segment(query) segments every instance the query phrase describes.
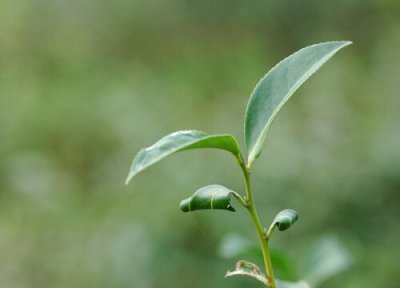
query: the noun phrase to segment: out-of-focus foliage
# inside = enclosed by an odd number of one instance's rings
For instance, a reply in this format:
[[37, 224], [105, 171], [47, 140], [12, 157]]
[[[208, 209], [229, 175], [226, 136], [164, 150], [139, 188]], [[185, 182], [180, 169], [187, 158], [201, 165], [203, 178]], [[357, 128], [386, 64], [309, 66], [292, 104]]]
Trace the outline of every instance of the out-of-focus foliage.
[[[264, 223], [269, 223], [277, 212], [288, 207], [296, 209], [301, 216], [300, 222], [286, 233], [277, 233], [272, 241], [278, 252], [289, 247], [289, 255], [295, 262], [311, 241], [328, 232], [337, 235], [356, 259], [353, 268], [325, 283], [323, 287], [398, 287], [400, 232], [396, 221], [400, 216], [400, 99], [399, 94], [400, 48], [400, 6], [398, 1], [384, 0], [325, 1], [153, 0], [80, 1], [0, 0], [0, 251], [0, 287], [133, 287], [137, 288], [236, 287], [259, 287], [251, 280], [223, 279], [227, 267], [233, 266], [235, 261], [219, 258], [216, 252], [219, 241], [227, 232], [237, 232], [257, 242], [244, 211], [182, 214], [178, 206], [180, 200], [191, 195], [196, 188], [212, 183], [220, 183], [240, 192], [242, 179], [232, 157], [220, 151], [202, 151], [176, 155], [139, 175], [128, 188], [123, 185], [133, 154], [171, 131], [192, 128], [214, 134], [229, 132], [243, 140], [242, 122], [246, 103], [253, 87], [272, 65], [301, 47], [328, 40], [349, 39], [355, 43], [301, 88], [280, 114], [271, 131], [253, 176], [255, 197]], [[293, 281], [290, 276], [277, 271], [278, 278]], [[155, 203], [150, 210], [145, 203]]]
[[325, 236], [318, 240], [310, 252], [308, 256], [304, 258], [306, 263], [303, 267], [304, 278], [311, 287], [315, 287], [325, 282], [335, 275], [348, 269], [352, 264], [352, 258], [346, 250], [340, 243], [338, 240], [331, 236]]

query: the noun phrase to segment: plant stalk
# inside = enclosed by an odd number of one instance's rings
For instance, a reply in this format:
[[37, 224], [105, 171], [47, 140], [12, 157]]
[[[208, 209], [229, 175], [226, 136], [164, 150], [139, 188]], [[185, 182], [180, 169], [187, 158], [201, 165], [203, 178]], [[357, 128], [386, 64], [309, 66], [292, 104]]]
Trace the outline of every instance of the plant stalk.
[[259, 240], [262, 251], [266, 272], [267, 281], [269, 288], [276, 288], [276, 286], [271, 259], [268, 244], [268, 239], [266, 234], [264, 233], [262, 224], [261, 224], [256, 208], [254, 204], [250, 180], [250, 171], [246, 166], [243, 160], [242, 156], [238, 157], [238, 162], [241, 168], [245, 183], [247, 205], [245, 206], [249, 213], [255, 227]]

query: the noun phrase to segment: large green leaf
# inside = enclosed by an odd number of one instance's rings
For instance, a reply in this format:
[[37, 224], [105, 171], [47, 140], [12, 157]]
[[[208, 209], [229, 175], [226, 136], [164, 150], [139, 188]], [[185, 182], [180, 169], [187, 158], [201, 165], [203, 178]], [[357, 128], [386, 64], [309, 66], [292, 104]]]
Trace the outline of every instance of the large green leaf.
[[300, 50], [283, 60], [268, 72], [260, 81], [256, 86], [250, 98], [247, 108], [245, 120], [245, 134], [248, 156], [248, 164], [250, 167], [261, 152], [262, 146], [269, 128], [274, 118], [284, 104], [302, 84], [326, 62], [339, 50], [352, 43], [347, 41], [338, 41], [336, 42], [327, 42], [307, 47]]
[[200, 131], [192, 130], [185, 131], [180, 131], [172, 133], [164, 137], [151, 146], [140, 150], [133, 160], [128, 176], [126, 180], [126, 185], [137, 174], [153, 164], [174, 153], [185, 150], [200, 148], [214, 148], [226, 150], [237, 156], [240, 152], [236, 139], [230, 135], [208, 135]]
[[185, 212], [207, 209], [219, 209], [231, 211], [235, 212], [235, 210], [230, 203], [230, 195], [238, 196], [235, 192], [223, 186], [219, 185], [209, 185], [199, 189], [190, 197], [186, 199], [181, 201], [180, 206], [181, 210]]

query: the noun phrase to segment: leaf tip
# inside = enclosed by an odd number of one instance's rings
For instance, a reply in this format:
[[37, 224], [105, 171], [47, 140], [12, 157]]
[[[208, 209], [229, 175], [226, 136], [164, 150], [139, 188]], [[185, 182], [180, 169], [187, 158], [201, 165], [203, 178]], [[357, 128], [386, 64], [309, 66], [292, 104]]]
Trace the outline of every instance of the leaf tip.
[[135, 173], [129, 172], [127, 177], [125, 181], [125, 185], [127, 186], [135, 175], [137, 174]]
[[189, 212], [190, 210], [190, 198], [186, 199], [185, 199], [181, 201], [179, 205], [180, 209], [184, 212]]
[[341, 48], [348, 46], [353, 44], [353, 42], [349, 40], [345, 40], [341, 41], [338, 41], [342, 43]]

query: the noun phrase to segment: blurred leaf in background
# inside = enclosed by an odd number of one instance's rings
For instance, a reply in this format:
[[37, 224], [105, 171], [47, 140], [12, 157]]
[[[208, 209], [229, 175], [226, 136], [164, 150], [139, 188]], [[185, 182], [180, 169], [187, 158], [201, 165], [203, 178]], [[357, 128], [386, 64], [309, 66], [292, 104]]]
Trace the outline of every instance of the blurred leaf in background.
[[306, 282], [312, 287], [318, 286], [334, 276], [348, 269], [352, 264], [353, 260], [349, 253], [335, 237], [331, 236], [326, 236], [317, 240], [309, 254], [308, 257], [305, 257], [307, 263], [302, 267], [305, 267], [303, 271]]

